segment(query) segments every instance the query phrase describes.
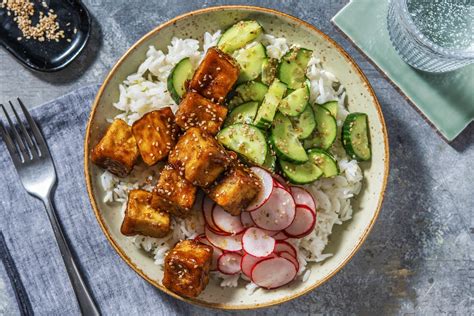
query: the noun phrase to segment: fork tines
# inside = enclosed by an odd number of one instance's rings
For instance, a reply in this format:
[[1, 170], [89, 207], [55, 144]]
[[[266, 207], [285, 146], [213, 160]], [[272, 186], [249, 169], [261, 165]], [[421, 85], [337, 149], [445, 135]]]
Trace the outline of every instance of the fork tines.
[[15, 163], [25, 163], [27, 162], [43, 156], [47, 153], [47, 148], [40, 131], [37, 125], [30, 115], [26, 108], [20, 99], [17, 98], [18, 103], [28, 123], [27, 125], [23, 123], [15, 107], [11, 101], [9, 101], [10, 107], [16, 119], [17, 124], [16, 127], [3, 104], [0, 104], [9, 126], [6, 127], [0, 119], [0, 128], [2, 137]]

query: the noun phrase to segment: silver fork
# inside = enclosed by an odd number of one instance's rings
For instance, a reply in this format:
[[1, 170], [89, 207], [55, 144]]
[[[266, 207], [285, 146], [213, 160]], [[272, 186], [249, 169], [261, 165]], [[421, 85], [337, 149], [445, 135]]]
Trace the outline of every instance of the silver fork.
[[10, 100], [9, 103], [13, 113], [18, 123], [19, 128], [15, 127], [10, 117], [3, 104], [0, 104], [10, 127], [11, 134], [0, 120], [0, 128], [2, 136], [23, 186], [29, 194], [41, 200], [44, 204], [50, 221], [68, 274], [78, 301], [81, 311], [83, 315], [100, 315], [99, 311], [81, 275], [72, 255], [57, 218], [56, 213], [51, 198], [51, 194], [57, 180], [54, 164], [47, 145], [38, 127], [20, 99], [18, 98], [18, 102], [25, 117], [29, 125], [29, 129], [25, 126]]

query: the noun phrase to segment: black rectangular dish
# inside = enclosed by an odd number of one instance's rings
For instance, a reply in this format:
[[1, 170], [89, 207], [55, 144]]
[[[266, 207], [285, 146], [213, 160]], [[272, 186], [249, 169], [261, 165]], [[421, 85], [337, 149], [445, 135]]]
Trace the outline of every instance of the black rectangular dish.
[[64, 31], [64, 37], [59, 40], [46, 40], [40, 41], [36, 39], [26, 39], [14, 19], [14, 14], [5, 7], [0, 9], [0, 44], [23, 64], [28, 67], [37, 71], [50, 72], [61, 70], [71, 62], [80, 53], [87, 43], [90, 33], [91, 19], [87, 9], [80, 0], [51, 0], [43, 1], [33, 0], [35, 13], [32, 17], [32, 25], [38, 24], [38, 12], [42, 12], [45, 14], [50, 10], [56, 14], [60, 29]]

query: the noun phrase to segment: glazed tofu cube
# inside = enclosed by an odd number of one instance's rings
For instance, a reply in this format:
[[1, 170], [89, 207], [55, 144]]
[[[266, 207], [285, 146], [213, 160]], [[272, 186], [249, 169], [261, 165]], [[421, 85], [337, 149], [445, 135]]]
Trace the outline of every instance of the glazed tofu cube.
[[213, 183], [226, 169], [230, 162], [230, 158], [226, 152], [213, 136], [197, 128], [194, 127], [187, 130], [181, 137], [169, 156], [169, 161], [173, 166], [187, 180], [193, 184], [202, 187], [206, 187]]
[[173, 249], [169, 251], [165, 258], [164, 276], [162, 282], [165, 287], [177, 294], [187, 297], [197, 297], [205, 288], [209, 280], [209, 272], [213, 251], [212, 247], [193, 240], [185, 240], [178, 243]]
[[175, 117], [170, 107], [165, 107], [165, 108], [147, 113], [140, 119], [135, 122], [132, 127], [132, 131], [138, 145], [139, 151], [144, 162], [150, 166], [166, 158], [177, 141], [179, 129], [175, 123]]
[[188, 92], [180, 104], [176, 116], [176, 123], [182, 130], [186, 130], [191, 127], [197, 127], [213, 135], [217, 134], [227, 114], [227, 108], [211, 101], [194, 92]]
[[235, 61], [231, 56], [224, 53], [215, 47], [211, 47], [207, 52], [204, 58], [195, 73], [190, 83], [189, 87], [191, 91], [195, 91], [214, 102], [223, 103], [227, 95], [237, 80], [240, 72], [238, 64]]
[[91, 160], [97, 165], [120, 177], [123, 177], [129, 174], [137, 160], [139, 154], [136, 140], [132, 133], [131, 127], [122, 120], [115, 120], [109, 127], [103, 137], [93, 149], [91, 153]]
[[241, 166], [234, 166], [229, 170], [219, 182], [211, 187], [208, 191], [208, 196], [229, 213], [233, 215], [238, 215], [247, 208], [247, 207], [258, 194], [262, 187], [259, 178], [250, 170]]
[[162, 171], [159, 180], [155, 189], [155, 193], [161, 197], [161, 204], [160, 209], [165, 210], [174, 215], [181, 217], [186, 217], [190, 212], [195, 201], [197, 188], [181, 176], [178, 171], [174, 169], [171, 165], [166, 165]]
[[154, 194], [150, 192], [142, 190], [132, 190], [129, 194], [128, 202], [121, 228], [121, 233], [128, 236], [132, 236], [138, 234], [158, 238], [163, 237], [170, 232], [170, 217], [168, 213], [157, 208]]

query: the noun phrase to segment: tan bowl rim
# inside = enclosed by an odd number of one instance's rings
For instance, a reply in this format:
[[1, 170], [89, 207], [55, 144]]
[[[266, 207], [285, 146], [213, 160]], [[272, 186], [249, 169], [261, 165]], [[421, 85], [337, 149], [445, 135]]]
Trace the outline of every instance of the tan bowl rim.
[[[246, 310], [263, 308], [287, 302], [308, 293], [328, 281], [348, 263], [359, 249], [369, 234], [380, 212], [386, 189], [387, 181], [389, 173], [389, 149], [387, 131], [380, 105], [369, 81], [360, 68], [344, 49], [326, 34], [311, 24], [293, 16], [276, 10], [257, 6], [237, 5], [224, 5], [210, 7], [189, 12], [176, 17], [160, 25], [149, 32], [142, 37], [130, 47], [122, 57], [118, 60], [109, 73], [102, 84], [95, 98], [90, 114], [87, 126], [84, 143], [84, 169], [88, 195], [97, 220], [106, 237], [116, 251], [125, 262], [140, 276], [154, 286], [164, 292], [182, 301], [201, 306], [219, 309], [232, 310]], [[104, 90], [116, 71], [123, 62], [125, 58], [141, 44], [163, 28], [192, 15], [221, 10], [228, 10], [230, 9], [255, 11], [268, 13], [289, 19], [299, 24], [307, 27], [318, 33], [335, 47], [356, 70], [362, 81], [366, 84], [369, 91], [375, 104], [379, 119], [382, 125], [382, 131], [384, 139], [385, 153], [386, 160], [384, 165], [385, 169], [383, 177], [382, 191], [379, 200], [376, 211], [370, 223], [359, 240], [357, 245], [338, 267], [323, 279], [312, 286], [302, 291], [290, 296], [263, 304], [243, 305], [238, 306], [221, 303], [209, 303], [193, 298], [188, 298], [182, 297], [169, 290], [157, 282], [149, 278], [143, 271], [133, 264], [131, 260], [127, 255], [115, 242], [111, 236], [99, 212], [98, 206], [92, 191], [91, 178], [89, 171], [89, 146], [91, 123]]]

